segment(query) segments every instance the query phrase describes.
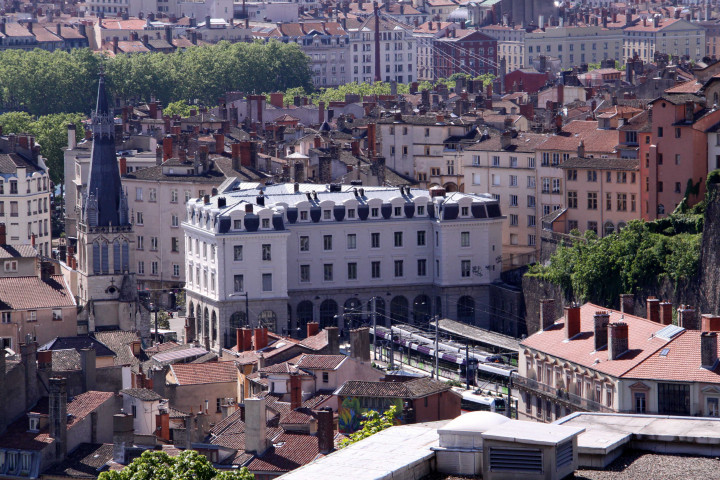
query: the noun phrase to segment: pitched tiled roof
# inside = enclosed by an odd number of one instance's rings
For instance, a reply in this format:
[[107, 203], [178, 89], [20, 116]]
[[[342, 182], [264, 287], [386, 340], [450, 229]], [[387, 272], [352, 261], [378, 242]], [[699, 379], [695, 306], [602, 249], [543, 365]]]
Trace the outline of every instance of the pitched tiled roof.
[[26, 258], [35, 257], [37, 253], [36, 249], [30, 245], [24, 245], [20, 244], [14, 245], [7, 244], [5, 245], [0, 245], [0, 259], [19, 258]]
[[219, 362], [199, 364], [176, 364], [171, 366], [170, 370], [174, 375], [178, 385], [192, 385], [214, 383], [218, 383], [233, 382], [237, 381], [238, 371], [234, 362], [230, 361], [228, 362]]
[[561, 164], [561, 168], [584, 169], [582, 168], [604, 170], [611, 170], [632, 171], [639, 170], [639, 159], [615, 158], [586, 158], [572, 157]]
[[57, 477], [81, 478], [94, 479], [98, 477], [99, 472], [104, 465], [112, 460], [113, 456], [113, 444], [100, 444], [82, 443], [63, 461], [47, 471], [42, 473], [52, 476]]
[[682, 93], [688, 93], [695, 94], [699, 93], [703, 86], [704, 85], [696, 80], [691, 80], [667, 89], [663, 92], [671, 94]]
[[88, 391], [73, 398], [67, 405], [67, 411], [68, 415], [72, 415], [72, 419], [68, 421], [68, 427], [71, 427], [80, 420], [84, 419], [88, 415], [110, 399], [112, 399], [115, 394], [111, 392]]
[[335, 394], [340, 396], [361, 397], [385, 397], [415, 399], [448, 390], [452, 387], [442, 382], [427, 377], [423, 377], [402, 382], [390, 382], [380, 381], [376, 382], [366, 381], [348, 381], [342, 386], [336, 390]]
[[[576, 121], [571, 122], [563, 127], [563, 132], [551, 136], [543, 143], [538, 146], [538, 150], [545, 151], [576, 151], [581, 139], [584, 143], [586, 152], [590, 153], [609, 154], [614, 152], [616, 147], [619, 143], [619, 132], [616, 130], [606, 130], [594, 128], [586, 124], [596, 124], [596, 122]], [[581, 122], [582, 125], [573, 125]]]
[[19, 310], [76, 306], [75, 300], [62, 275], [52, 275], [48, 281], [42, 281], [39, 276], [9, 277], [0, 278], [0, 310]]
[[299, 368], [314, 370], [336, 370], [347, 357], [344, 355], [323, 355], [305, 354], [300, 357], [296, 364]]
[[319, 453], [318, 440], [317, 436], [304, 434], [286, 432], [273, 439], [273, 446], [263, 456], [254, 458], [248, 465], [248, 469], [252, 471], [265, 472], [284, 472], [292, 470], [309, 463], [317, 457]]
[[300, 341], [299, 345], [312, 350], [320, 350], [328, 346], [327, 331], [323, 330], [316, 335], [309, 337], [305, 338], [304, 340]]
[[94, 349], [96, 353], [96, 357], [104, 357], [113, 356], [117, 355], [108, 347], [103, 343], [95, 338], [87, 336], [77, 336], [75, 337], [58, 337], [39, 347], [39, 351], [46, 350], [62, 350], [73, 349], [77, 351], [85, 349]]
[[120, 391], [121, 394], [128, 395], [135, 398], [145, 401], [158, 401], [162, 399], [160, 395], [154, 391], [146, 388], [128, 388]]
[[[565, 342], [564, 319], [557, 320], [553, 326], [543, 331], [534, 334], [520, 343], [523, 346], [554, 357], [613, 376], [621, 376], [666, 345], [669, 341], [655, 335], [664, 325], [639, 317], [604, 308], [593, 304], [588, 303], [580, 307], [581, 327], [581, 332], [570, 340]], [[608, 360], [608, 349], [595, 351], [594, 328], [594, 314], [598, 311], [610, 311], [610, 322], [616, 322], [623, 321], [628, 324], [629, 352], [615, 360]]]
[[129, 365], [134, 373], [139, 373], [140, 363], [148, 360], [147, 356], [141, 348], [139, 357], [133, 356], [132, 343], [140, 340], [137, 332], [123, 331], [119, 330], [115, 331], [95, 332], [93, 336], [114, 351], [117, 355], [114, 360], [114, 364], [120, 366], [125, 366]]

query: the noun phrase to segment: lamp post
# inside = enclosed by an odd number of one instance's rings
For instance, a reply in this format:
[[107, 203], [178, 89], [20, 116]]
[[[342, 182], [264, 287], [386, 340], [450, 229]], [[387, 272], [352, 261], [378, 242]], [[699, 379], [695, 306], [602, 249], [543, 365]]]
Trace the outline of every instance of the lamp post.
[[232, 293], [228, 295], [229, 299], [231, 297], [245, 297], [245, 311], [246, 317], [245, 322], [246, 326], [250, 326], [249, 315], [249, 301], [248, 292], [244, 292], [246, 293]]

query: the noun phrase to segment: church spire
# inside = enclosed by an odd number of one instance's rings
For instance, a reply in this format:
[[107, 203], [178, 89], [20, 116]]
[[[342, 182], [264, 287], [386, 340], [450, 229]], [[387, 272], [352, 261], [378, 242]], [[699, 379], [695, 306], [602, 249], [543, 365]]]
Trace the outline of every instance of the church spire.
[[110, 111], [105, 84], [104, 74], [100, 72], [96, 108], [92, 115], [91, 127], [93, 139], [90, 170], [87, 190], [85, 194], [83, 221], [90, 226], [113, 226], [128, 225], [127, 204], [124, 198], [115, 149], [115, 132], [114, 117]]

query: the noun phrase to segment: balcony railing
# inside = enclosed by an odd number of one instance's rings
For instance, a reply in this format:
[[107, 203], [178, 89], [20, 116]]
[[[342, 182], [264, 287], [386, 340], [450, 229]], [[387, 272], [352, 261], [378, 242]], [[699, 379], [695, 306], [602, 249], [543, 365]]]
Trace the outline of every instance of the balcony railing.
[[542, 395], [554, 401], [564, 403], [578, 409], [594, 412], [610, 413], [614, 413], [617, 411], [600, 403], [566, 391], [566, 390], [553, 387], [525, 377], [514, 375], [512, 379], [514, 386], [526, 389]]

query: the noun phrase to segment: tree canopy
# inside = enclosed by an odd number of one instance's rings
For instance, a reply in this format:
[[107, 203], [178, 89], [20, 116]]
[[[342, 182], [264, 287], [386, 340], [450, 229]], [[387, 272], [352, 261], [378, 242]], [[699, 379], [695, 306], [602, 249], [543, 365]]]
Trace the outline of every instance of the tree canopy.
[[373, 410], [369, 410], [363, 413], [364, 420], [361, 422], [362, 428], [352, 434], [341, 442], [340, 448], [343, 448], [393, 426], [398, 413], [395, 405], [391, 405], [383, 414]]
[[256, 477], [244, 467], [231, 471], [217, 471], [206, 457], [193, 450], [186, 450], [178, 455], [173, 457], [162, 451], [149, 450], [144, 452], [129, 465], [119, 471], [107, 471], [100, 474], [97, 480], [252, 480]]

